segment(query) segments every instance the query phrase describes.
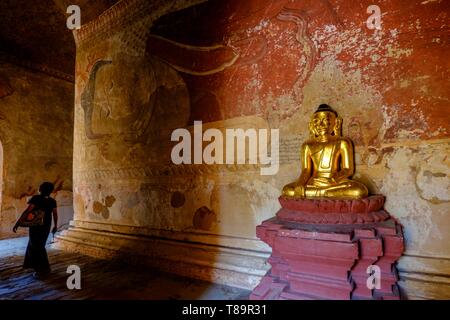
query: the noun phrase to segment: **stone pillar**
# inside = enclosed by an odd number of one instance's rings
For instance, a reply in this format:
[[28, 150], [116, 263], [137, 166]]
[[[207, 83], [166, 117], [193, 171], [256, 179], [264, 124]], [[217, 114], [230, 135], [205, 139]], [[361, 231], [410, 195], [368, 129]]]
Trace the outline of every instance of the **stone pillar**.
[[[263, 194], [251, 197], [244, 189], [238, 188], [237, 177], [245, 182], [249, 179], [240, 173], [259, 177], [259, 168], [254, 165], [231, 166], [194, 164], [176, 165], [171, 161], [171, 150], [176, 143], [171, 140], [171, 133], [178, 128], [192, 129], [191, 95], [186, 84], [186, 75], [156, 56], [155, 43], [162, 37], [150, 37], [153, 24], [162, 16], [202, 2], [198, 0], [149, 1], [144, 0], [122, 0], [74, 33], [77, 46], [76, 64], [74, 150], [73, 168], [75, 216], [70, 228], [58, 236], [57, 247], [103, 258], [121, 258], [185, 276], [252, 289], [266, 272], [267, 247], [254, 237], [254, 226], [269, 216], [261, 218], [252, 212], [252, 203], [260, 205], [263, 210], [256, 210], [260, 216], [266, 206], [268, 215], [273, 209], [265, 202], [276, 204], [273, 197], [267, 197]], [[211, 122], [204, 126], [224, 130], [228, 128], [267, 128], [266, 122], [257, 117], [250, 116]], [[278, 191], [263, 180], [259, 185], [251, 185], [246, 188], [262, 188]]]
[[[291, 200], [280, 198], [281, 208], [275, 217], [265, 221], [257, 227], [257, 236], [272, 247], [272, 254], [268, 261], [272, 267], [251, 294], [251, 299], [338, 299], [342, 300], [355, 299], [400, 299], [397, 283], [398, 278], [395, 264], [404, 250], [401, 226], [395, 222], [383, 208], [385, 197], [377, 195], [359, 200]], [[378, 266], [380, 271], [380, 288], [368, 288], [367, 281], [370, 275], [367, 271], [369, 266]]]

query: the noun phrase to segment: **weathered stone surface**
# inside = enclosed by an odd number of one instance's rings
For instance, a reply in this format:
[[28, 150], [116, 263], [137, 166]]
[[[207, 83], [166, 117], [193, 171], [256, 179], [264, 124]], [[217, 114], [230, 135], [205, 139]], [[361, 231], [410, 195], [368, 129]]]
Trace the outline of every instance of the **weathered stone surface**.
[[2, 98], [12, 94], [14, 90], [9, 83], [9, 82], [4, 76], [3, 78], [0, 74], [0, 98]]
[[73, 76], [74, 66], [75, 45], [72, 33], [66, 26], [66, 14], [68, 3], [61, 12], [53, 0], [42, 0], [31, 4], [26, 0], [18, 0], [14, 1], [0, 1], [0, 53], [7, 53], [20, 60], [27, 60], [41, 65], [51, 69], [55, 69], [65, 74]]

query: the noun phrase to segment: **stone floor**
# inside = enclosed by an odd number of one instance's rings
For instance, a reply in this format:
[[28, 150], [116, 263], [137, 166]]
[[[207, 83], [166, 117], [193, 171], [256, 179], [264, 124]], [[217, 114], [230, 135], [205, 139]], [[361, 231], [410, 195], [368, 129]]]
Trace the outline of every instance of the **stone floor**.
[[[112, 299], [166, 300], [175, 299], [184, 300], [188, 299], [209, 300], [236, 300], [247, 299], [250, 293], [249, 291], [227, 286], [219, 285], [163, 273], [147, 268], [125, 265], [124, 263], [101, 260], [86, 256], [62, 251], [50, 248], [47, 249], [53, 272], [51, 276], [44, 280], [37, 280], [32, 275], [32, 271], [22, 269], [23, 258], [28, 238], [21, 238], [0, 240], [0, 300], [21, 299], [31, 300], [76, 299], [93, 299], [97, 300]], [[78, 265], [81, 270], [81, 290], [69, 290], [66, 285], [67, 278], [71, 275], [66, 273], [68, 265]]]

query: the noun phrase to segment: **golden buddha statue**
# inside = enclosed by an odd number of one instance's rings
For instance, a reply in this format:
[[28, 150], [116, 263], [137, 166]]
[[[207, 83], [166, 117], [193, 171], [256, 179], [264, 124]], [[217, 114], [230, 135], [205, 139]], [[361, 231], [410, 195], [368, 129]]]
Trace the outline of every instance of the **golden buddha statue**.
[[305, 142], [301, 148], [301, 157], [302, 171], [298, 180], [285, 186], [282, 192], [283, 196], [290, 198], [311, 198], [346, 199], [358, 199], [368, 196], [368, 190], [366, 186], [359, 182], [350, 179], [354, 172], [354, 160], [352, 142], [348, 139], [341, 136], [341, 128], [342, 120], [332, 108], [325, 104], [321, 104], [313, 115], [309, 125], [309, 130], [311, 135], [311, 139]]

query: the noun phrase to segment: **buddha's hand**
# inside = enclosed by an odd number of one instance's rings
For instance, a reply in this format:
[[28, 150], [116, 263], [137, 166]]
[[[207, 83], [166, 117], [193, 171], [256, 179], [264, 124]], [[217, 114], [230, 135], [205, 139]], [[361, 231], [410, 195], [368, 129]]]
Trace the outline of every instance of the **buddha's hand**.
[[348, 186], [351, 186], [351, 183], [349, 183], [346, 177], [342, 176], [338, 176], [338, 177], [331, 178], [331, 180], [330, 180], [332, 187], [333, 185], [336, 186], [338, 185], [342, 187]]
[[351, 176], [351, 174], [348, 169], [343, 169], [340, 171], [335, 175], [331, 178], [331, 182], [334, 184], [340, 184]]
[[334, 177], [330, 178], [330, 181], [331, 185], [335, 185], [340, 184], [338, 183], [342, 180], [341, 179], [340, 177]]

